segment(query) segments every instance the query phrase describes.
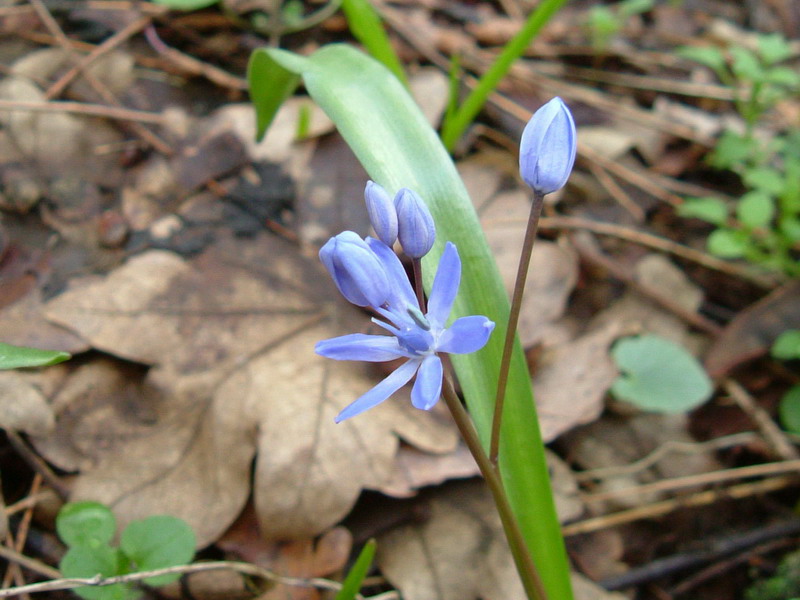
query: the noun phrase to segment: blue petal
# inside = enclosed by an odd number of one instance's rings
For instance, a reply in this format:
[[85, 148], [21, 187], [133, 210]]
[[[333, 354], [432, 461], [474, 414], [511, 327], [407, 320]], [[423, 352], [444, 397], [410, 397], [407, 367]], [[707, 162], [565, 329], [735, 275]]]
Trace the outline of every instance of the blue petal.
[[384, 362], [408, 355], [400, 348], [397, 338], [380, 335], [350, 334], [318, 342], [315, 346], [315, 352], [322, 356], [337, 360], [347, 360], [373, 362]]
[[419, 308], [418, 302], [403, 265], [393, 250], [381, 241], [368, 237], [366, 241], [369, 247], [378, 258], [387, 276], [389, 285], [388, 302], [391, 309], [404, 314], [408, 306]]
[[407, 188], [401, 188], [395, 197], [394, 202], [396, 208], [398, 221], [398, 238], [406, 254], [413, 258], [420, 258], [429, 252], [435, 240], [435, 226], [431, 213], [423, 200], [413, 191]]
[[421, 362], [417, 376], [411, 395], [412, 405], [419, 409], [426, 410], [431, 409], [439, 400], [441, 393], [443, 369], [441, 359], [435, 355], [430, 355]]
[[560, 98], [556, 97], [536, 111], [524, 129], [520, 144], [520, 173], [525, 182], [539, 193], [546, 194], [556, 191], [566, 183], [574, 164], [576, 153], [576, 132], [573, 118], [569, 110]]
[[419, 367], [420, 362], [416, 360], [410, 360], [402, 365], [386, 378], [339, 413], [335, 419], [337, 423], [357, 415], [375, 406], [388, 398], [410, 380]]
[[359, 306], [380, 306], [388, 300], [389, 278], [381, 262], [363, 239], [352, 231], [345, 231], [330, 239], [320, 250], [319, 254], [321, 260], [331, 275], [338, 288], [348, 301]]
[[457, 249], [454, 244], [447, 242], [439, 263], [429, 299], [427, 316], [433, 328], [443, 328], [448, 318], [459, 287], [461, 274], [461, 263]]
[[484, 316], [475, 315], [457, 319], [442, 335], [437, 346], [437, 351], [458, 354], [464, 354], [474, 352], [482, 348], [487, 342], [492, 331], [496, 324]]
[[393, 200], [382, 186], [372, 181], [368, 181], [365, 188], [365, 198], [368, 215], [371, 223], [379, 239], [384, 243], [391, 247], [397, 239], [398, 229], [398, 223], [396, 210]]

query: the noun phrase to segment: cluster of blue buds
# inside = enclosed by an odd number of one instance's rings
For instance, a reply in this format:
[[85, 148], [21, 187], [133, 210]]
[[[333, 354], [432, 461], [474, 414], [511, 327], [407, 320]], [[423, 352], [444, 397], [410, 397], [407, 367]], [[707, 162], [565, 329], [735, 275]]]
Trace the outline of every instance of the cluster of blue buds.
[[343, 410], [336, 418], [336, 422], [355, 416], [385, 400], [416, 376], [411, 395], [412, 405], [427, 411], [439, 401], [442, 387], [443, 365], [438, 353], [471, 353], [485, 346], [495, 324], [483, 315], [458, 318], [447, 328], [447, 322], [460, 285], [461, 263], [456, 246], [448, 241], [441, 257], [428, 302], [428, 308], [424, 315], [404, 268], [391, 246], [398, 240], [408, 256], [417, 259], [427, 254], [435, 240], [434, 222], [426, 205], [416, 193], [406, 188], [400, 190], [393, 200], [380, 185], [369, 181], [364, 192], [370, 220], [378, 238], [363, 238], [350, 230], [331, 238], [320, 250], [320, 258], [343, 296], [354, 305], [371, 308], [385, 320], [372, 320], [392, 335], [349, 334], [316, 343], [315, 351], [322, 356], [338, 360], [382, 362], [403, 358], [408, 359], [390, 375]]

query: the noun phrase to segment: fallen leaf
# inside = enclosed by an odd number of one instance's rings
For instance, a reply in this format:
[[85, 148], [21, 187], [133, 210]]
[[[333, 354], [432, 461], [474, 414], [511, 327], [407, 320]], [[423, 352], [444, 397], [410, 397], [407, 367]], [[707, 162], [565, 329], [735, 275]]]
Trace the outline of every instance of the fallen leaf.
[[543, 353], [533, 377], [533, 388], [538, 410], [543, 439], [548, 442], [576, 426], [588, 423], [598, 418], [603, 411], [605, 394], [619, 373], [609, 355], [609, 345], [623, 331], [620, 325], [612, 323], [598, 329], [593, 330], [572, 341], [547, 349]]
[[396, 456], [390, 478], [378, 491], [390, 496], [401, 498], [414, 496], [423, 487], [441, 484], [446, 480], [474, 477], [480, 473], [479, 469], [467, 447], [462, 443], [451, 453], [440, 455], [424, 452], [410, 446], [401, 446]]
[[800, 301], [800, 281], [793, 281], [775, 290], [764, 298], [740, 312], [714, 341], [705, 358], [705, 366], [711, 378], [721, 378], [737, 366], [764, 354], [768, 351], [772, 344], [783, 331], [800, 328]]
[[53, 430], [55, 423], [53, 413], [46, 399], [40, 391], [20, 374], [13, 371], [1, 371], [0, 376], [0, 428], [19, 431], [34, 435], [44, 435]]

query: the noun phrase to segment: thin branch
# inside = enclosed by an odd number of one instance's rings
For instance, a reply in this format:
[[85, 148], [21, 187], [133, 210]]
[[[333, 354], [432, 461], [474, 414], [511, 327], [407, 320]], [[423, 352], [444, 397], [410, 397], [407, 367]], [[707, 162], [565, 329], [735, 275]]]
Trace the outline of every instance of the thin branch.
[[65, 101], [38, 102], [34, 101], [16, 101], [0, 99], [0, 111], [58, 112], [65, 112], [87, 116], [102, 117], [127, 121], [136, 121], [150, 124], [161, 125], [165, 124], [165, 117], [159, 113], [135, 110], [104, 105]]

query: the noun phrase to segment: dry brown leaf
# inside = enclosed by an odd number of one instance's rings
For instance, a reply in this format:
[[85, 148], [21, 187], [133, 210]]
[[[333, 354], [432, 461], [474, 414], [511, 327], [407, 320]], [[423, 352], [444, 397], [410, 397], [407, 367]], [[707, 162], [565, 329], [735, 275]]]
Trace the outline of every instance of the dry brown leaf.
[[147, 426], [106, 422], [111, 415], [124, 416], [109, 385], [89, 421], [90, 439], [113, 435], [91, 458], [97, 464], [77, 477], [74, 497], [98, 500], [113, 507], [121, 524], [150, 514], [167, 513], [186, 519], [196, 530], [200, 546], [212, 542], [235, 519], [250, 492], [252, 460], [256, 452], [254, 498], [263, 535], [271, 539], [308, 537], [330, 528], [350, 510], [362, 488], [381, 488], [390, 477], [400, 437], [431, 452], [451, 452], [458, 442], [452, 423], [438, 415], [412, 409], [404, 398], [395, 398], [357, 418], [335, 426], [333, 416], [375, 383], [366, 365], [335, 362], [313, 355], [315, 341], [363, 327], [363, 317], [355, 319], [351, 307], [326, 310], [321, 299], [337, 298], [320, 268], [299, 256], [294, 246], [265, 234], [256, 240], [225, 240], [189, 263], [167, 252], [153, 251], [136, 257], [105, 278], [84, 279], [48, 305], [48, 315], [72, 326], [98, 348], [133, 360], [158, 365], [149, 372], [144, 386], [156, 397]]
[[0, 428], [12, 430], [23, 431], [32, 435], [44, 435], [53, 430], [55, 423], [53, 412], [42, 392], [38, 389], [23, 376], [15, 371], [0, 371]]
[[419, 489], [426, 486], [437, 485], [449, 479], [458, 479], [472, 477], [478, 475], [480, 471], [471, 454], [464, 444], [460, 444], [453, 452], [442, 455], [431, 454], [409, 446], [401, 446], [396, 456], [390, 480], [380, 487], [379, 491], [387, 495], [395, 497], [410, 497], [416, 495]]
[[[523, 299], [518, 330], [523, 346], [530, 347], [541, 341], [547, 325], [561, 317], [565, 310], [567, 300], [577, 281], [578, 271], [577, 255], [566, 245], [538, 240], [534, 246], [529, 269], [529, 275]], [[490, 247], [494, 255], [507, 290], [511, 294], [513, 290], [530, 207], [529, 195], [521, 190], [497, 195], [481, 213], [481, 221]]]
[[538, 365], [533, 378], [533, 387], [538, 410], [543, 438], [548, 443], [566, 431], [579, 425], [588, 423], [599, 417], [604, 407], [604, 396], [618, 374], [616, 366], [609, 356], [608, 348], [612, 341], [621, 334], [622, 328], [614, 322], [604, 327], [593, 330], [574, 340], [545, 351]]

